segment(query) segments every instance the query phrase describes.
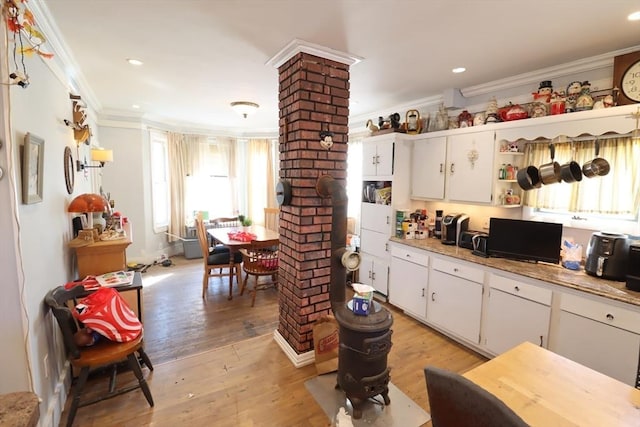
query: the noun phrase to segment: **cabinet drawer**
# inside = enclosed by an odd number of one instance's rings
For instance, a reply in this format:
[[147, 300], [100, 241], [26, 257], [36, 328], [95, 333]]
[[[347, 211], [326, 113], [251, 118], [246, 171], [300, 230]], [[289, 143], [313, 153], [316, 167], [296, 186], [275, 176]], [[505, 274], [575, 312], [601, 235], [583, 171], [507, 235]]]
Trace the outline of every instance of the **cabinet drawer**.
[[497, 275], [491, 273], [490, 278], [490, 287], [514, 295], [533, 301], [549, 306], [551, 305], [552, 291], [550, 290], [541, 288]]
[[481, 269], [475, 268], [462, 264], [448, 261], [438, 258], [433, 258], [432, 265], [433, 269], [471, 281], [479, 283], [484, 283], [484, 271]]
[[560, 306], [562, 310], [606, 324], [632, 332], [640, 334], [640, 313], [627, 309], [611, 305], [601, 302], [569, 294], [562, 294], [561, 299]]
[[391, 248], [391, 256], [397, 258], [402, 259], [407, 261], [413, 263], [427, 267], [428, 265], [429, 257], [427, 251], [422, 250], [409, 247], [402, 245], [398, 245], [394, 244]]

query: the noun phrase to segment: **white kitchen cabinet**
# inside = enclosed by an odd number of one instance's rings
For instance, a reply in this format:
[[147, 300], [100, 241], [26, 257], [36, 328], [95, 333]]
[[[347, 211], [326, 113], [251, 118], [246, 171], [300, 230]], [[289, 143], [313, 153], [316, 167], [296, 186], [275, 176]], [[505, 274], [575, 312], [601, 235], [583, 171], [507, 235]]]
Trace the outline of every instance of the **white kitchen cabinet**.
[[413, 141], [411, 164], [411, 197], [415, 199], [423, 199], [446, 200], [454, 202], [491, 203], [494, 178], [495, 139], [495, 131], [479, 131], [468, 133], [454, 134], [429, 138], [421, 138]]
[[377, 139], [371, 138], [363, 144], [363, 158], [362, 173], [364, 177], [379, 176], [392, 176], [393, 174], [394, 139], [384, 135], [386, 137]]
[[486, 303], [486, 312], [483, 327], [483, 344], [491, 353], [498, 355], [523, 342], [528, 341], [543, 347], [548, 347], [548, 336], [550, 322], [552, 291], [491, 273], [489, 277], [489, 293]]
[[366, 284], [371, 286], [378, 292], [386, 296], [388, 293], [388, 286], [389, 264], [388, 258], [380, 258], [367, 253], [361, 253], [361, 263], [359, 269], [359, 274], [358, 279], [360, 283]]
[[445, 196], [446, 142], [446, 137], [442, 136], [433, 138], [423, 138], [413, 141], [411, 161], [411, 197], [415, 199], [433, 199], [442, 200]]
[[392, 234], [394, 227], [393, 209], [392, 206], [380, 204], [363, 202], [361, 205], [361, 228], [374, 231], [385, 234], [388, 238]]
[[568, 294], [561, 294], [559, 321], [555, 333], [551, 350], [568, 358], [635, 387], [638, 371], [638, 365], [640, 346], [640, 313], [615, 305], [594, 299]]
[[467, 263], [454, 262], [440, 258], [433, 258], [429, 275], [427, 310], [427, 322], [444, 329], [475, 344], [480, 344], [480, 330], [482, 299], [482, 293], [484, 278], [484, 270], [472, 267]]
[[426, 321], [426, 312], [427, 306], [426, 297], [429, 273], [428, 268], [429, 257], [426, 251], [407, 247], [408, 246], [397, 244], [392, 244], [391, 249], [391, 261], [389, 279], [389, 302], [415, 317]]
[[492, 189], [494, 177], [495, 133], [484, 131], [449, 136], [447, 144], [448, 167], [448, 200], [453, 201], [465, 202], [492, 203]]

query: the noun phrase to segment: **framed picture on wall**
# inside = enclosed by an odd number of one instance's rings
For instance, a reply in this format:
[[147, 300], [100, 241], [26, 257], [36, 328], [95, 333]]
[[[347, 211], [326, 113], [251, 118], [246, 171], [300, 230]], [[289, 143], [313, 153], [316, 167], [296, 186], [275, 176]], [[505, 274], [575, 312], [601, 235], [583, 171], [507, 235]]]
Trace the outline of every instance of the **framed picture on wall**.
[[22, 178], [22, 198], [24, 204], [29, 204], [42, 202], [43, 198], [43, 185], [44, 145], [44, 139], [30, 133], [26, 133], [25, 137], [23, 153]]

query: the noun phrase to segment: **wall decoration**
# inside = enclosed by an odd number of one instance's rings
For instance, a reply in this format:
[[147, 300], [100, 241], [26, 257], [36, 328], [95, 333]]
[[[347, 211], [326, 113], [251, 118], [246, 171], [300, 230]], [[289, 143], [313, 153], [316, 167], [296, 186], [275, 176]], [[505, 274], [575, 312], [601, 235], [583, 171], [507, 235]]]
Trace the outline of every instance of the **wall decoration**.
[[44, 148], [44, 140], [28, 132], [25, 136], [23, 155], [22, 174], [22, 196], [24, 204], [31, 204], [43, 201], [43, 186]]
[[64, 166], [63, 164], [64, 171], [65, 183], [68, 195], [73, 193], [75, 176], [74, 171], [74, 162], [72, 156], [71, 148], [67, 146], [64, 150]]
[[614, 60], [613, 85], [621, 90], [617, 100], [617, 105], [626, 105], [640, 102], [640, 51], [636, 51], [627, 54], [616, 56]]

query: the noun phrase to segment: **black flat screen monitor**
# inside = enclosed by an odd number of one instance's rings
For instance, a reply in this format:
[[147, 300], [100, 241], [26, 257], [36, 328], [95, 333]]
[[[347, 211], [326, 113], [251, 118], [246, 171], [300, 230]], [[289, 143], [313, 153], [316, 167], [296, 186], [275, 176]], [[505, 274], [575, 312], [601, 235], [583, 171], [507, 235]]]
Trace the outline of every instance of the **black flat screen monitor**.
[[493, 256], [528, 261], [539, 261], [558, 264], [560, 260], [561, 241], [563, 228], [561, 224], [499, 218], [490, 218], [490, 223], [488, 247], [488, 255]]

